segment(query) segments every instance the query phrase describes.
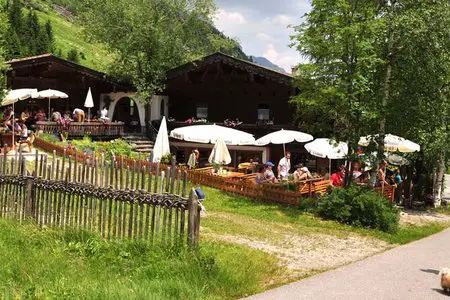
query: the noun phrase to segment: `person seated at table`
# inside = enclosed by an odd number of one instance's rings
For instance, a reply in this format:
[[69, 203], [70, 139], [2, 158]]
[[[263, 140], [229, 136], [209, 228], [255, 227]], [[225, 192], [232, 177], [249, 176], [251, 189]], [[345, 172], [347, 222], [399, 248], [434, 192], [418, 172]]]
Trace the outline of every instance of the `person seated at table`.
[[331, 176], [330, 181], [331, 179], [331, 185], [335, 187], [339, 187], [343, 186], [344, 180], [344, 174], [345, 174], [344, 170], [340, 168], [341, 169], [336, 170]]
[[38, 110], [35, 116], [35, 121], [43, 122], [46, 121], [46, 115], [44, 110], [42, 109], [38, 109]]
[[266, 167], [262, 166], [258, 169], [258, 173], [256, 177], [255, 178], [255, 183], [258, 184], [262, 184], [268, 182], [265, 177], [265, 168]]
[[22, 135], [22, 127], [19, 120], [15, 120], [14, 125], [14, 130], [15, 134]]
[[53, 107], [51, 110], [51, 121], [56, 122], [61, 122], [62, 117], [60, 113], [61, 112], [56, 111]]
[[296, 182], [305, 180], [314, 178], [313, 177], [311, 173], [310, 173], [307, 167], [303, 167], [301, 164], [296, 166], [296, 170], [294, 173], [294, 181]]
[[278, 183], [278, 181], [274, 174], [273, 170], [271, 169], [275, 166], [274, 165], [273, 163], [269, 161], [270, 162], [265, 162], [267, 163], [263, 166], [265, 167], [264, 173], [264, 177], [266, 181], [267, 182], [274, 183]]
[[84, 122], [85, 118], [85, 114], [84, 110], [77, 108], [75, 108], [73, 112], [73, 119], [77, 122]]
[[19, 119], [21, 120], [18, 120], [16, 124], [17, 124], [17, 131], [20, 135], [19, 137], [19, 141], [23, 141], [28, 139], [28, 129], [23, 120]]
[[25, 123], [30, 117], [30, 113], [28, 109], [28, 108], [24, 110], [21, 114], [20, 119], [24, 121]]
[[7, 107], [4, 111], [3, 118], [3, 122], [4, 126], [8, 128], [10, 130], [12, 130], [12, 119], [14, 116], [14, 112], [11, 107]]

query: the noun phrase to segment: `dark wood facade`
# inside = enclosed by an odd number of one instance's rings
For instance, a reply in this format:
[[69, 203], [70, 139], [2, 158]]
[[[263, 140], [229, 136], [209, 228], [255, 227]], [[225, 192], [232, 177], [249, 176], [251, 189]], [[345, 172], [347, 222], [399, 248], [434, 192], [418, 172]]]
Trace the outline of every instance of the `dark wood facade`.
[[[105, 74], [66, 60], [57, 57], [51, 54], [44, 54], [42, 55], [20, 59], [15, 59], [8, 62], [11, 67], [7, 73], [7, 86], [12, 89], [27, 88], [37, 88], [38, 90], [55, 89], [64, 92], [69, 95], [69, 99], [56, 99], [51, 101], [51, 106], [58, 110], [72, 110], [75, 108], [84, 108], [84, 104], [89, 86], [93, 95], [95, 107], [91, 111], [95, 112], [99, 107], [100, 94], [104, 94], [113, 92], [117, 90], [124, 91], [132, 90], [132, 87], [120, 85], [107, 79]], [[23, 110], [26, 105], [32, 105], [38, 107], [47, 108], [48, 103], [46, 100], [34, 99], [32, 100], [22, 101], [17, 103], [17, 111]]]
[[[290, 75], [274, 71], [252, 63], [234, 58], [221, 53], [215, 53], [200, 60], [180, 67], [168, 72], [167, 94], [169, 98], [169, 116], [179, 121], [183, 121], [191, 117], [197, 117], [197, 107], [207, 108], [207, 118], [208, 122], [220, 124], [226, 119], [238, 119], [244, 123], [238, 128], [259, 135], [280, 128], [289, 128], [293, 126], [294, 110], [289, 101], [296, 92]], [[258, 112], [261, 108], [269, 110], [269, 122], [258, 120]]]

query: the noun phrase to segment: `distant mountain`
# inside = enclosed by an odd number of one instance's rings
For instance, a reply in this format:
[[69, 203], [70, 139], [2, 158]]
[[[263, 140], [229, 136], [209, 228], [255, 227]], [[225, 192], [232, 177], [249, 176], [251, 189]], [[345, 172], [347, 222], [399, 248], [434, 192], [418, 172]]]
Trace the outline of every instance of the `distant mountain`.
[[281, 72], [286, 73], [286, 71], [282, 68], [268, 60], [268, 59], [264, 57], [260, 57], [250, 56], [250, 59], [255, 63], [268, 68]]

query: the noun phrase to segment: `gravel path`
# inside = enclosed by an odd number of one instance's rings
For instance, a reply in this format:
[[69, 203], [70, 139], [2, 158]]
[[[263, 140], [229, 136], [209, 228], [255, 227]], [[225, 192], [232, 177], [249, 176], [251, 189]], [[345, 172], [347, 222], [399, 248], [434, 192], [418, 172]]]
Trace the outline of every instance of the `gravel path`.
[[449, 299], [448, 295], [444, 294], [440, 286], [439, 270], [443, 267], [450, 267], [450, 256], [449, 252], [450, 242], [450, 228], [440, 233], [413, 243], [396, 248], [344, 267], [317, 275], [301, 281], [297, 282], [247, 298], [252, 300], [265, 299], [371, 299]]

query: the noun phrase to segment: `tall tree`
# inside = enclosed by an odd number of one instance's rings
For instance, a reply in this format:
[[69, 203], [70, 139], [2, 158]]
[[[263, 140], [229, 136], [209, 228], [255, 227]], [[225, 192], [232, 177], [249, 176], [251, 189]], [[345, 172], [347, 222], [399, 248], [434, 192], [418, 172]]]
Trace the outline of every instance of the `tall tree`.
[[448, 145], [450, 141], [449, 120], [450, 100], [449, 95], [450, 73], [450, 3], [445, 0], [425, 0], [420, 2], [412, 0], [398, 1], [399, 8], [392, 25], [395, 35], [393, 46], [395, 53], [392, 63], [392, 83], [390, 88], [391, 98], [388, 105], [386, 128], [392, 131], [397, 132], [408, 138], [418, 141], [422, 145], [425, 170], [431, 175], [436, 170], [437, 175], [434, 190], [435, 197], [438, 203], [441, 197], [442, 181], [448, 155]]
[[48, 48], [48, 52], [54, 52], [55, 50], [55, 39], [53, 31], [53, 28], [50, 20], [47, 20], [46, 24], [45, 22], [45, 32], [47, 36], [48, 43], [47, 48]]
[[379, 58], [379, 41], [383, 38], [381, 34], [385, 25], [382, 19], [378, 18], [379, 9], [377, 1], [367, 0], [313, 0], [312, 5], [312, 11], [305, 16], [305, 21], [302, 25], [295, 27], [297, 34], [294, 41], [298, 51], [309, 60], [308, 64], [299, 65], [298, 80], [301, 93], [292, 100], [301, 111], [305, 109], [322, 116], [325, 122], [321, 122], [322, 132], [332, 132], [337, 139], [349, 142], [350, 153], [356, 154], [359, 137], [371, 131], [377, 120], [377, 103], [374, 99], [374, 89], [377, 73], [383, 61]]
[[86, 0], [84, 6], [78, 11], [81, 20], [87, 28], [86, 32], [87, 36], [98, 41], [105, 43], [117, 57], [110, 69], [111, 73], [130, 78], [141, 94], [146, 99], [163, 88], [166, 71], [176, 66], [221, 49], [226, 49], [236, 45], [230, 41], [219, 37], [212, 32], [212, 26], [211, 18], [216, 9], [213, 0], [118, 0], [114, 1], [92, 0]]
[[5, 62], [5, 53], [7, 45], [7, 40], [6, 40], [9, 29], [9, 25], [8, 18], [6, 14], [2, 12], [0, 12], [0, 99], [4, 98], [3, 97], [4, 89], [6, 88], [6, 84], [5, 71], [6, 71], [8, 67], [6, 63]]

